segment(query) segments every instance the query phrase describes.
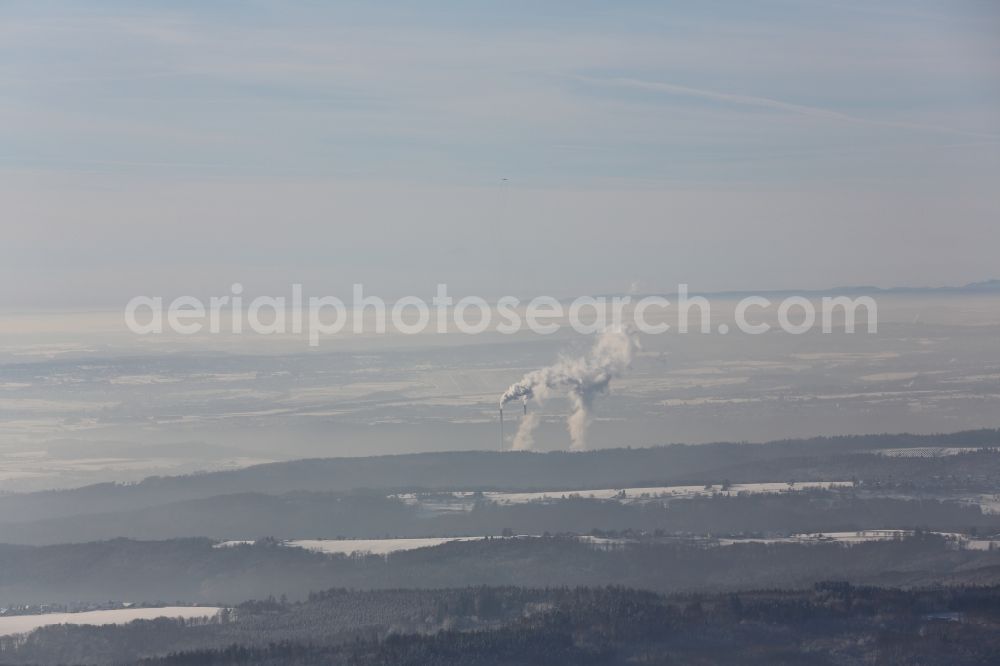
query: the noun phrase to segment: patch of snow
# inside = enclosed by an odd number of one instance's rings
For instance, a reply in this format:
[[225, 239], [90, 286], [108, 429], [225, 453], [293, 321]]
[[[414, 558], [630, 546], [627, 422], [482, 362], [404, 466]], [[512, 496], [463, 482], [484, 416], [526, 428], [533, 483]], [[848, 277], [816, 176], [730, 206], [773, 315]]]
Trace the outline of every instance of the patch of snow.
[[130, 608], [69, 613], [65, 612], [29, 615], [10, 616], [0, 617], [0, 636], [28, 633], [41, 627], [60, 624], [83, 625], [96, 625], [125, 624], [135, 620], [147, 620], [165, 617], [189, 619], [214, 617], [222, 608], [217, 607], [171, 606], [155, 608]]

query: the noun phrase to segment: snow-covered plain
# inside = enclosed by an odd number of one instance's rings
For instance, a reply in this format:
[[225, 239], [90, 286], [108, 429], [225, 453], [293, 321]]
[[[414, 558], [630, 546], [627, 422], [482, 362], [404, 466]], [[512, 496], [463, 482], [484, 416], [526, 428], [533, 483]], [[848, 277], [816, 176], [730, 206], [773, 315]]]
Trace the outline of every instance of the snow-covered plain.
[[[912, 530], [890, 529], [884, 530], [868, 530], [848, 532], [831, 532], [798, 534], [787, 537], [763, 538], [743, 538], [721, 539], [717, 542], [721, 545], [730, 545], [746, 543], [828, 543], [833, 542], [847, 544], [851, 544], [876, 541], [886, 541], [905, 538], [913, 535]], [[932, 533], [941, 536], [953, 542], [956, 547], [971, 550], [989, 550], [993, 547], [1000, 547], [1000, 540], [974, 539], [958, 533], [940, 532]]]
[[994, 448], [958, 447], [915, 447], [913, 448], [900, 448], [882, 449], [873, 451], [874, 454], [889, 457], [912, 457], [931, 458], [953, 456], [968, 453], [983, 451], [997, 453], [1000, 449]]
[[[506, 536], [469, 536], [371, 539], [325, 539], [289, 540], [280, 542], [280, 546], [301, 548], [315, 552], [338, 555], [368, 554], [385, 556], [393, 553], [418, 549], [436, 547], [447, 543], [473, 541], [489, 538], [494, 539], [524, 539], [539, 538], [538, 535], [522, 535]], [[628, 540], [602, 538], [590, 536], [578, 536], [577, 540], [596, 546], [608, 547], [625, 543]], [[217, 543], [212, 547], [223, 548], [255, 544], [253, 540], [231, 540]]]
[[329, 554], [343, 554], [347, 555], [358, 553], [385, 555], [396, 552], [439, 546], [445, 543], [460, 541], [470, 541], [479, 540], [485, 537], [470, 537], [395, 538], [385, 539], [329, 539], [295, 540], [286, 541], [283, 545]]
[[[386, 538], [382, 539], [306, 539], [281, 541], [280, 545], [286, 547], [294, 547], [327, 554], [353, 555], [358, 554], [387, 555], [391, 553], [439, 546], [446, 543], [460, 541], [471, 541], [483, 539], [483, 536], [461, 536], [455, 537]], [[229, 540], [216, 543], [212, 548], [227, 548], [254, 544], [255, 540]]]
[[64, 612], [30, 615], [24, 615], [0, 617], [0, 636], [27, 633], [44, 626], [65, 624], [80, 625], [99, 625], [122, 624], [141, 619], [146, 620], [164, 617], [189, 619], [200, 618], [211, 618], [222, 609], [215, 607], [171, 606], [154, 608], [129, 608], [68, 613]]
[[239, 546], [244, 545], [253, 545], [256, 541], [251, 539], [252, 540], [230, 540], [217, 543], [213, 545], [213, 548], [226, 548]]
[[562, 490], [523, 492], [450, 492], [426, 494], [407, 493], [394, 496], [409, 504], [416, 505], [435, 513], [459, 509], [470, 510], [478, 499], [501, 504], [516, 504], [574, 498], [613, 500], [629, 503], [660, 499], [680, 499], [716, 495], [736, 496], [740, 494], [771, 494], [820, 489], [848, 488], [853, 486], [852, 481], [818, 481], [793, 483], [779, 482], [734, 484], [724, 487], [720, 484], [701, 485]]

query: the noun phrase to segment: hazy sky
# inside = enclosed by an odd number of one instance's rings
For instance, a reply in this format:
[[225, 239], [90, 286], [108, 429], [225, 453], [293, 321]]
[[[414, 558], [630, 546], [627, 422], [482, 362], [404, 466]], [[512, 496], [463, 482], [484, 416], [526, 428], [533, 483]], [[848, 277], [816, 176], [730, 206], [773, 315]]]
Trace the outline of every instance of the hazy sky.
[[697, 289], [820, 287], [842, 284], [954, 284], [1000, 276], [996, 257], [1000, 234], [1000, 4], [993, 1], [786, 1], [762, 2], [295, 3], [291, 2], [3, 2], [0, 17], [0, 307], [119, 305], [135, 294], [223, 293], [236, 280], [253, 292], [274, 293], [299, 280], [314, 292], [346, 294], [350, 282], [364, 282], [384, 296], [430, 293], [437, 281], [448, 281], [456, 292], [574, 295], [594, 291], [667, 289], [684, 280]]

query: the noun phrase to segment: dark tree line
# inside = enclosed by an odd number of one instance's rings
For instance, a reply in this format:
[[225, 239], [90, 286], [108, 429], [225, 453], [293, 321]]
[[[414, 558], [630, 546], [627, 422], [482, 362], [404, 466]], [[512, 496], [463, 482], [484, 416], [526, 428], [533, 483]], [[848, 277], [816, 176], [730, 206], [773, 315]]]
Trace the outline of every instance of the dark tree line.
[[662, 595], [625, 588], [546, 588], [484, 587], [436, 590], [326, 591], [301, 602], [267, 600], [237, 606], [229, 618], [212, 622], [152, 621], [117, 627], [62, 627], [34, 633], [27, 641], [1, 643], [0, 661], [9, 664], [104, 663], [141, 663], [147, 666], [209, 666], [350, 664], [357, 666], [432, 666], [538, 664], [807, 664], [840, 663], [903, 664], [992, 664], [1000, 658], [1000, 586], [967, 586], [910, 590], [823, 582], [805, 590], [767, 590], [712, 594], [701, 593]]

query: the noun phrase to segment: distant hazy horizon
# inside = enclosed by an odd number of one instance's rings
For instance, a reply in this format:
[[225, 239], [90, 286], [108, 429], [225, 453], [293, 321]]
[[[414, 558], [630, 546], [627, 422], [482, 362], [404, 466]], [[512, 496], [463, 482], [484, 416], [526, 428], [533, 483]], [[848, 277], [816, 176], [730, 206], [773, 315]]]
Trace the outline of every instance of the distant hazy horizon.
[[[313, 350], [301, 336], [137, 336], [121, 331], [119, 311], [100, 316], [59, 314], [10, 316], [0, 341], [0, 489], [29, 489], [232, 467], [300, 457], [353, 456], [443, 450], [496, 450], [498, 442], [497, 400], [502, 390], [525, 373], [586, 349], [588, 338], [567, 330], [552, 336], [521, 335], [337, 335]], [[724, 441], [762, 441], [791, 437], [888, 432], [935, 433], [996, 426], [1000, 315], [995, 294], [974, 295], [890, 295], [879, 297], [879, 333], [742, 336], [694, 333], [645, 336], [629, 371], [611, 383], [611, 393], [595, 403], [590, 448]], [[567, 449], [566, 403], [559, 397], [528, 408], [541, 419], [536, 439], [538, 450]], [[713, 318], [725, 321], [733, 301], [714, 301]], [[519, 405], [508, 416], [507, 447], [521, 417]]]

